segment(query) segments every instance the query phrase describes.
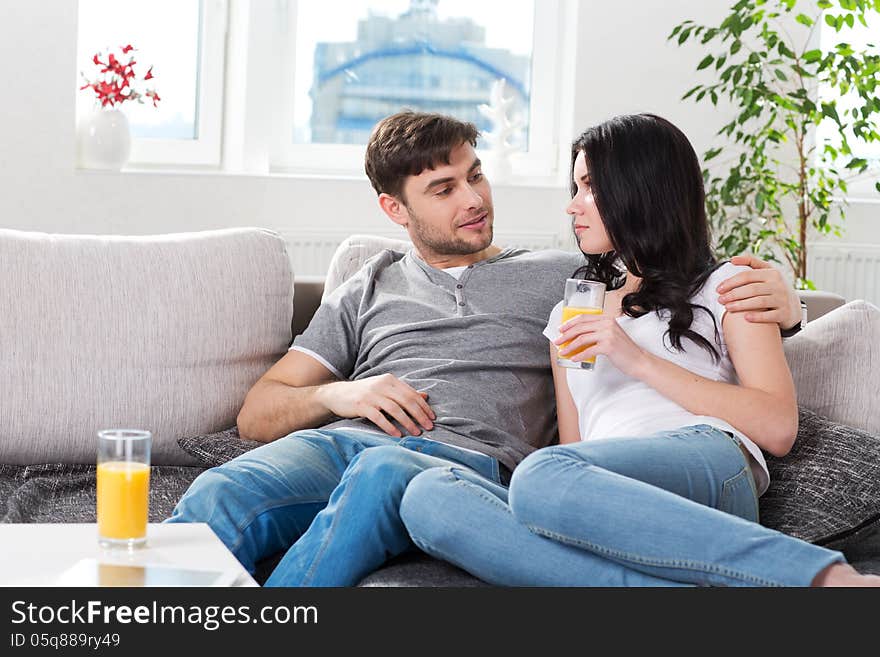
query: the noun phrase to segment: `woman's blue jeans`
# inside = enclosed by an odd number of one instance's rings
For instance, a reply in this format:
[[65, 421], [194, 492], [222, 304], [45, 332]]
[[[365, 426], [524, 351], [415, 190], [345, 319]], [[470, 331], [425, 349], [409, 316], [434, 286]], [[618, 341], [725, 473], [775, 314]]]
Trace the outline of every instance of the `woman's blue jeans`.
[[316, 429], [296, 432], [244, 454], [216, 468], [205, 471], [194, 481], [166, 522], [206, 522], [251, 574], [260, 560], [287, 551], [266, 582], [267, 586], [351, 586], [392, 557], [414, 547], [399, 517], [399, 504], [408, 483], [417, 474], [429, 468], [453, 465], [496, 482], [500, 481], [499, 461], [484, 454], [421, 437], [407, 437], [398, 440], [376, 432], [352, 429]]
[[841, 553], [816, 546], [760, 525], [754, 480], [737, 438], [704, 424], [645, 437], [599, 440], [546, 448], [529, 455], [514, 471], [509, 490], [456, 466], [423, 471], [410, 482], [402, 500], [400, 514], [415, 544], [432, 555], [451, 562], [492, 584], [529, 586], [808, 586], [822, 569], [844, 558]]

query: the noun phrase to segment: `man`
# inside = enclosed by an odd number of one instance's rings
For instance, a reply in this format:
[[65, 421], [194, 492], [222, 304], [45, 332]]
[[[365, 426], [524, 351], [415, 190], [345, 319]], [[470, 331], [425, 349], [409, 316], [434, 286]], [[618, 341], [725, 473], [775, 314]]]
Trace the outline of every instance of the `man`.
[[[548, 445], [555, 436], [553, 388], [543, 331], [549, 312], [561, 296], [563, 283], [583, 262], [580, 254], [502, 249], [492, 244], [494, 215], [490, 188], [474, 150], [478, 133], [473, 125], [439, 115], [403, 112], [379, 122], [368, 144], [365, 167], [385, 215], [407, 230], [414, 247], [408, 253], [382, 252], [327, 298], [289, 352], [252, 387], [237, 419], [241, 436], [269, 443], [201, 475], [177, 505], [170, 522], [206, 522], [251, 573], [257, 562], [280, 551], [286, 552], [266, 583], [271, 586], [351, 586], [387, 560], [413, 546], [397, 512], [406, 484], [423, 469], [461, 464], [498, 483], [506, 483], [518, 462], [534, 449]], [[801, 315], [797, 299], [774, 270], [759, 269], [731, 279], [730, 309], [767, 309], [759, 320], [795, 324]]]

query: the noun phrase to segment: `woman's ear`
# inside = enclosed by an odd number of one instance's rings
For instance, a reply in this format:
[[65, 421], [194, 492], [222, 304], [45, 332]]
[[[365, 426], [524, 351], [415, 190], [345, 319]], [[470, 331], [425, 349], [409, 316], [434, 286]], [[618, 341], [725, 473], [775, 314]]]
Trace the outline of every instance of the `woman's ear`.
[[395, 196], [390, 195], [386, 193], [379, 194], [378, 200], [380, 207], [387, 216], [395, 223], [405, 228], [408, 226], [409, 214], [403, 202]]

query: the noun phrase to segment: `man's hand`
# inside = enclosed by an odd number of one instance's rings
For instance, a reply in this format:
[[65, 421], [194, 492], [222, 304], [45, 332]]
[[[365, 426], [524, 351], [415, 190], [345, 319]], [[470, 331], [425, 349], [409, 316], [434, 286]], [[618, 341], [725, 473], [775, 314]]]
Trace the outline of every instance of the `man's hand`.
[[778, 270], [762, 260], [753, 256], [741, 255], [731, 258], [731, 264], [749, 266], [753, 270], [742, 272], [723, 281], [715, 290], [720, 294], [719, 301], [730, 312], [747, 311], [745, 318], [748, 322], [777, 323], [783, 329], [791, 328], [802, 319], [799, 297], [796, 292], [787, 282]]
[[427, 393], [417, 391], [391, 374], [386, 374], [355, 381], [341, 381], [322, 386], [315, 399], [336, 416], [344, 418], [367, 418], [389, 435], [395, 437], [402, 436], [386, 415], [394, 419], [412, 435], [420, 435], [421, 430], [416, 423], [426, 430], [431, 430], [436, 416], [426, 401]]

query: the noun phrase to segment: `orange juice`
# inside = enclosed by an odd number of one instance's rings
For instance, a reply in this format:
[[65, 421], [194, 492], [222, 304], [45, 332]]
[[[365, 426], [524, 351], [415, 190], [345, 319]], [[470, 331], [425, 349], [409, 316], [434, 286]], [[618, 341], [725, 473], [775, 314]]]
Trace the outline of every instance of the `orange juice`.
[[105, 587], [143, 587], [146, 581], [145, 570], [142, 566], [134, 566], [100, 563], [97, 564], [98, 572], [98, 586]]
[[[601, 308], [589, 307], [572, 307], [564, 306], [562, 309], [562, 316], [561, 325], [575, 317], [586, 314], [593, 315], [602, 314], [603, 310]], [[571, 359], [574, 356], [581, 353], [592, 345], [588, 345], [578, 349], [571, 353], [565, 355], [563, 358]], [[583, 362], [595, 363], [595, 357], [588, 358]], [[564, 349], [571, 341], [559, 345], [558, 349]]]
[[119, 461], [108, 461], [97, 465], [97, 516], [99, 537], [119, 540], [138, 539], [145, 537], [148, 517], [149, 466], [143, 463]]

